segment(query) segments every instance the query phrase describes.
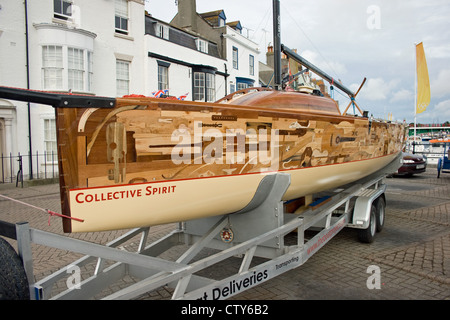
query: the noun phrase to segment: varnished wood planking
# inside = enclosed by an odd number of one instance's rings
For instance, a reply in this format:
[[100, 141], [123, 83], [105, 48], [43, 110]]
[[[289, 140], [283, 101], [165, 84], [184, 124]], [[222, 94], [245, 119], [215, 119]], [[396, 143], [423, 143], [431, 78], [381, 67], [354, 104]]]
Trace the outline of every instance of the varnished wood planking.
[[[242, 105], [149, 99], [119, 99], [115, 110], [105, 109], [92, 110], [82, 109], [59, 109], [57, 117], [59, 131], [58, 138], [61, 156], [60, 163], [63, 206], [64, 213], [70, 215], [66, 193], [68, 188], [93, 187], [111, 185], [213, 176], [231, 175], [256, 172], [268, 168], [270, 164], [252, 163], [249, 154], [250, 150], [265, 151], [270, 155], [273, 137], [279, 141], [277, 170], [286, 170], [368, 159], [394, 153], [401, 149], [403, 133], [402, 126], [371, 121], [366, 118], [340, 115], [333, 101], [299, 94], [287, 94], [289, 108], [283, 108], [283, 94], [277, 94], [278, 100], [274, 100], [272, 94], [269, 102], [264, 104], [260, 98], [254, 96], [253, 101], [258, 100], [259, 107], [249, 106], [241, 101]], [[171, 136], [178, 130], [189, 133], [191, 140], [189, 160], [191, 164], [174, 164], [171, 158], [172, 150], [180, 142]], [[205, 163], [205, 158], [201, 158], [212, 146], [216, 147], [215, 153], [223, 154], [223, 163]], [[119, 153], [112, 158], [111, 143], [121, 145]], [[299, 102], [299, 110], [292, 109], [292, 97], [304, 100]], [[308, 110], [312, 110], [314, 101], [319, 101], [316, 112], [307, 111], [303, 105], [308, 105]], [[220, 144], [212, 136], [219, 133], [223, 136]], [[231, 164], [226, 153], [231, 151], [235, 157]], [[113, 138], [108, 138], [107, 130], [114, 131]], [[194, 133], [202, 132], [200, 139], [195, 140]], [[276, 101], [281, 107], [276, 109], [272, 106]], [[83, 129], [78, 133], [78, 126]]]

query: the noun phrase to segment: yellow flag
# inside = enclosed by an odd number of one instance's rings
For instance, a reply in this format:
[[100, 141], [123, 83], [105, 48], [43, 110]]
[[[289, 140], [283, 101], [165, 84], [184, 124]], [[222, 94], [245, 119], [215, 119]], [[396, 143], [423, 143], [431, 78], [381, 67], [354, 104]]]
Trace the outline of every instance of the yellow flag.
[[424, 51], [423, 44], [421, 41], [416, 47], [416, 53], [417, 75], [417, 98], [416, 113], [418, 114], [425, 111], [430, 102], [430, 87], [428, 71], [425, 54]]

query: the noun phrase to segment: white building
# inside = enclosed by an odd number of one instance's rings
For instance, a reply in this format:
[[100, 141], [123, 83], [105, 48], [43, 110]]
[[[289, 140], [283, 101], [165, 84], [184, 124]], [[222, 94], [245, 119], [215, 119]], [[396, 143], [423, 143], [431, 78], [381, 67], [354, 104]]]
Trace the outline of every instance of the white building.
[[245, 88], [259, 85], [259, 65], [256, 58], [259, 54], [259, 48], [257, 44], [246, 37], [242, 34], [242, 27], [239, 21], [228, 22], [224, 10], [220, 9], [212, 12], [202, 13], [197, 13], [196, 8], [196, 0], [178, 0], [178, 12], [172, 20], [170, 24], [192, 34], [193, 36], [197, 36], [216, 44], [221, 58], [225, 60], [226, 66], [225, 72], [228, 73], [226, 87], [226, 94]]
[[[93, 1], [89, 0], [3, 0], [0, 4], [0, 85], [58, 92], [69, 92], [113, 96], [134, 92], [144, 92], [144, 74], [143, 70], [145, 53], [144, 46], [144, 0]], [[0, 100], [0, 152], [6, 155], [24, 154], [23, 172], [26, 176], [30, 171], [29, 158], [30, 149], [34, 159], [39, 158], [39, 166], [33, 158], [33, 171], [35, 177], [38, 172], [52, 172], [56, 159], [37, 157], [36, 153], [49, 155], [56, 152], [56, 143], [54, 111], [51, 107], [14, 101]], [[5, 177], [16, 173], [16, 165], [11, 169], [7, 160], [3, 165]]]
[[[203, 28], [196, 31], [178, 27], [174, 21], [167, 23], [154, 18], [145, 13], [145, 0], [110, 0], [106, 1], [78, 0], [0, 0], [0, 85], [56, 92], [69, 92], [105, 96], [121, 96], [129, 94], [141, 94], [149, 96], [155, 91], [168, 88], [170, 95], [177, 96], [188, 94], [187, 99], [199, 101], [215, 101], [235, 90], [258, 83], [258, 64], [254, 60], [258, 55], [258, 46], [240, 33], [240, 24], [222, 24], [216, 26], [195, 12]], [[25, 176], [33, 172], [33, 177], [43, 177], [42, 172], [53, 172], [56, 167], [56, 144], [55, 111], [52, 107], [0, 99], [0, 151], [4, 156], [23, 154], [23, 172]], [[15, 175], [18, 169], [16, 162], [3, 159], [0, 163], [0, 180]], [[195, 11], [195, 0], [179, 0], [180, 11], [186, 3]], [[30, 152], [33, 159], [30, 166]]]
[[146, 19], [146, 41], [148, 57], [146, 69], [146, 96], [157, 90], [168, 90], [168, 94], [177, 97], [187, 95], [187, 100], [200, 101], [215, 101], [226, 94], [226, 80], [228, 76], [226, 68], [226, 60], [220, 57], [216, 44], [204, 39], [174, 27], [167, 23], [154, 18], [148, 15]]

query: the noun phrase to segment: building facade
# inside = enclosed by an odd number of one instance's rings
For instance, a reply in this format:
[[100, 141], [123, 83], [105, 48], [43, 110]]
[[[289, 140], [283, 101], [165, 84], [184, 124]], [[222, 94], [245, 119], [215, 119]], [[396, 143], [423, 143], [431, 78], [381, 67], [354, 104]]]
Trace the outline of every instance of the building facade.
[[[90, 95], [111, 96], [121, 96], [131, 94], [141, 94], [149, 96], [160, 89], [171, 95], [197, 101], [215, 101], [232, 92], [246, 86], [258, 85], [258, 64], [254, 62], [258, 52], [257, 45], [243, 36], [240, 23], [227, 23], [222, 9], [217, 16], [217, 23], [194, 12], [203, 30], [196, 31], [176, 25], [176, 16], [172, 22], [160, 21], [145, 12], [145, 0], [117, 0], [103, 1], [81, 0], [1, 0], [0, 8], [0, 85], [56, 92], [70, 92]], [[23, 176], [42, 176], [42, 172], [53, 172], [57, 167], [56, 146], [55, 110], [48, 106], [0, 99], [0, 153], [5, 156], [23, 154]], [[15, 175], [17, 171], [16, 159], [2, 159], [0, 181]], [[179, 0], [179, 15], [187, 3], [195, 12], [195, 1]]]
[[178, 0], [178, 12], [172, 20], [170, 24], [195, 36], [196, 35], [216, 44], [220, 57], [225, 60], [226, 66], [226, 72], [230, 75], [227, 77], [226, 90], [226, 94], [249, 87], [255, 86], [259, 86], [259, 66], [257, 59], [259, 52], [259, 45], [242, 35], [242, 24], [238, 21], [227, 22], [224, 10], [217, 10], [212, 12], [202, 13], [196, 13], [196, 0]]
[[226, 92], [226, 80], [229, 75], [226, 68], [226, 61], [220, 57], [216, 44], [201, 37], [189, 33], [151, 16], [147, 14], [145, 33], [148, 57], [146, 71], [146, 87], [152, 90], [147, 95], [160, 90], [166, 90], [166, 94], [177, 97], [182, 97], [188, 100], [212, 102], [224, 96]]
[[[6, 0], [1, 2], [0, 15], [0, 85], [56, 92], [69, 92], [93, 95], [118, 96], [132, 92], [144, 92], [144, 75], [143, 69], [145, 53], [144, 46], [144, 0], [91, 1], [87, 0], [30, 0], [24, 1]], [[54, 111], [52, 107], [13, 101], [0, 100], [0, 152], [4, 155], [23, 155], [23, 174], [39, 176], [39, 172], [54, 172], [57, 161], [56, 152], [56, 134]], [[15, 165], [11, 165], [12, 161], [2, 161], [2, 178], [16, 173]]]

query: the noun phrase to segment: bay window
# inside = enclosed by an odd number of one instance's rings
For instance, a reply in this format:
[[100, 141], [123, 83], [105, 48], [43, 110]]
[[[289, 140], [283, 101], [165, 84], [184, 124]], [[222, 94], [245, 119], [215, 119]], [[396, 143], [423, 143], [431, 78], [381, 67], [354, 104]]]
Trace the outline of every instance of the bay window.
[[205, 99], [205, 73], [201, 72], [194, 72], [194, 96], [193, 94], [194, 101], [204, 101]]
[[206, 101], [210, 102], [214, 102], [216, 100], [215, 95], [215, 75], [211, 73], [206, 73]]
[[216, 99], [215, 78], [215, 74], [210, 71], [212, 70], [194, 70], [193, 87], [194, 91], [193, 98], [194, 101], [199, 101], [214, 102]]
[[84, 92], [92, 92], [93, 64], [93, 52], [85, 49], [54, 45], [44, 45], [42, 48], [42, 85], [44, 90], [54, 90]]
[[63, 61], [62, 46], [43, 46], [42, 51], [42, 66], [43, 74], [42, 72], [43, 80], [43, 85], [44, 89], [54, 89], [59, 90], [63, 89]]
[[79, 91], [83, 91], [85, 89], [84, 82], [85, 69], [84, 56], [84, 50], [72, 48], [68, 48], [68, 82], [69, 90]]

